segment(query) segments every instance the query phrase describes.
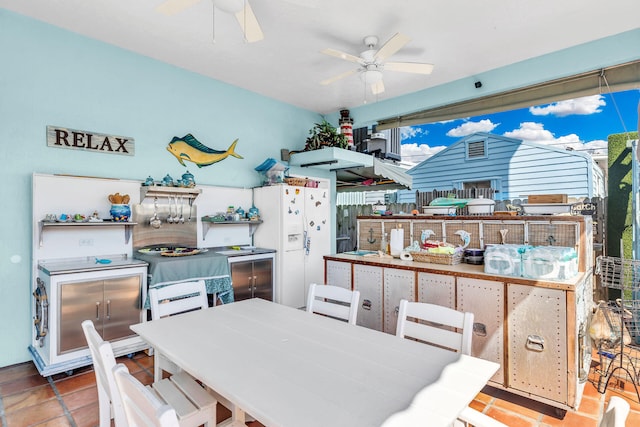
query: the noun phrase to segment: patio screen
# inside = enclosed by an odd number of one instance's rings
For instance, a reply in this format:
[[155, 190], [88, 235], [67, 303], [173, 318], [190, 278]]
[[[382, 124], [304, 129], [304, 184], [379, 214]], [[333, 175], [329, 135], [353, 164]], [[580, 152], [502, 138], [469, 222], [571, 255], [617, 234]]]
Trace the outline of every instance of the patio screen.
[[381, 130], [390, 128], [424, 124], [447, 120], [506, 111], [586, 96], [632, 89], [638, 87], [640, 72], [640, 60], [622, 64], [550, 81], [506, 92], [420, 111], [400, 116], [380, 120], [377, 129]]

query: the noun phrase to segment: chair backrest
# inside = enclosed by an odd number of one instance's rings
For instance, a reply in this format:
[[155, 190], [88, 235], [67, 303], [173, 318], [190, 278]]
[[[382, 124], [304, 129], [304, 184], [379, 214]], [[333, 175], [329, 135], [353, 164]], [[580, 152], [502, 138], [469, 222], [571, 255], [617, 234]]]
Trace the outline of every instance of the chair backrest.
[[152, 316], [152, 320], [156, 320], [163, 317], [203, 308], [208, 308], [208, 302], [206, 290], [206, 285], [204, 280], [197, 280], [199, 281], [183, 282], [161, 287], [149, 289], [149, 296]]
[[[427, 303], [411, 302], [401, 299], [399, 309], [396, 333], [398, 337], [414, 338], [424, 342], [446, 348], [467, 355], [471, 353], [472, 332], [474, 315], [468, 312], [460, 312], [447, 307]], [[420, 322], [409, 320], [412, 318]]]
[[307, 312], [322, 314], [327, 316], [344, 320], [351, 324], [356, 324], [357, 309], [360, 296], [360, 292], [356, 290], [352, 291], [338, 286], [330, 285], [318, 285], [314, 283], [309, 286], [308, 297], [306, 308]]
[[170, 406], [160, 401], [156, 396], [134, 377], [130, 374], [124, 364], [116, 364], [112, 370], [112, 374], [121, 397], [128, 426], [133, 427], [178, 427], [179, 425], [177, 416], [175, 410]]
[[599, 424], [599, 427], [625, 427], [626, 420], [630, 409], [630, 404], [625, 400], [617, 396], [611, 396], [608, 406]]
[[124, 412], [114, 378], [111, 372], [116, 363], [112, 348], [109, 342], [103, 340], [96, 330], [92, 320], [84, 320], [81, 325], [92, 357], [98, 392], [99, 402], [99, 418], [101, 427], [110, 426], [110, 422], [112, 411], [117, 425], [120, 425], [119, 420], [124, 419]]

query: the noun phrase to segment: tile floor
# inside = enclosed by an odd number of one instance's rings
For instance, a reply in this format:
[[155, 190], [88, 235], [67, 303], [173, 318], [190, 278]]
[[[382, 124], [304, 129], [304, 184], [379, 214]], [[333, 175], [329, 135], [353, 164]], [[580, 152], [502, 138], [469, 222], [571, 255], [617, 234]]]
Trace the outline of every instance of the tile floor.
[[[78, 369], [70, 376], [59, 374], [44, 378], [40, 376], [33, 364], [29, 362], [0, 369], [0, 427], [25, 427], [29, 426], [52, 427], [64, 426], [79, 427], [92, 427], [98, 425], [98, 404], [94, 373], [91, 367]], [[557, 418], [554, 409], [549, 406], [488, 386], [476, 397], [471, 406], [504, 423], [511, 427], [530, 427], [565, 426], [596, 427], [604, 409], [611, 395], [618, 395], [627, 399], [631, 405], [631, 411], [627, 420], [627, 426], [640, 426], [640, 403], [630, 382], [622, 384], [617, 379], [610, 382], [605, 394], [600, 394], [596, 388], [598, 376], [596, 370], [592, 368], [580, 407], [577, 411], [570, 411], [561, 419]], [[143, 351], [130, 358], [122, 357], [117, 360], [126, 364], [131, 373], [146, 385], [153, 381], [153, 358], [148, 356]], [[228, 417], [229, 413], [225, 408], [219, 407], [218, 414], [219, 421]], [[256, 422], [248, 424], [253, 427], [258, 427], [262, 425]]]

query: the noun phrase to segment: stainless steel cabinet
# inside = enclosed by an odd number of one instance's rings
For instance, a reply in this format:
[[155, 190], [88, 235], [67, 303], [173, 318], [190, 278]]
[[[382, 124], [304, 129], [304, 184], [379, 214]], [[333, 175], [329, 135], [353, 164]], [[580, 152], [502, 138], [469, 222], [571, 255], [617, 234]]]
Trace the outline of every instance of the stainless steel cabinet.
[[234, 294], [234, 300], [238, 301], [253, 298], [261, 298], [272, 301], [273, 299], [273, 258], [271, 257], [262, 259], [242, 260], [238, 256], [237, 259], [229, 258]]
[[366, 265], [354, 264], [353, 269], [353, 289], [360, 291], [360, 300], [357, 317], [357, 325], [362, 326], [381, 331], [383, 327], [383, 268]]
[[405, 299], [409, 301], [415, 301], [415, 272], [411, 270], [404, 270], [389, 268], [385, 268], [383, 276], [384, 284], [383, 294], [384, 296], [384, 327], [383, 332], [391, 334], [395, 334], [396, 332], [400, 300]]
[[98, 280], [59, 283], [60, 295], [59, 331], [57, 347], [58, 355], [87, 347], [81, 326], [81, 322], [88, 319], [93, 321], [98, 331], [105, 340], [113, 341], [136, 335], [129, 329], [129, 325], [140, 323], [141, 297], [142, 284], [140, 275], [134, 275]]

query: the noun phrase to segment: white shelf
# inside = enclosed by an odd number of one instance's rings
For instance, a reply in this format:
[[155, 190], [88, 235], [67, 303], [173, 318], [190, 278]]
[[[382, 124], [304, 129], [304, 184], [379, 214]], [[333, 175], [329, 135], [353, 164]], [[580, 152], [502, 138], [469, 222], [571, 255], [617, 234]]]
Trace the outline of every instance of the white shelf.
[[203, 237], [207, 237], [206, 236], [211, 226], [219, 226], [248, 225], [249, 227], [249, 233], [251, 237], [252, 237], [255, 230], [259, 224], [262, 224], [263, 220], [251, 220], [229, 221], [214, 221], [208, 216], [203, 216], [201, 220], [203, 228]]
[[38, 225], [39, 227], [39, 246], [43, 247], [43, 238], [44, 230], [51, 227], [124, 227], [125, 239], [125, 243], [128, 244], [130, 239], [132, 227], [138, 223], [131, 222], [117, 222], [113, 221], [111, 222], [107, 221], [99, 222], [55, 222], [39, 221]]

